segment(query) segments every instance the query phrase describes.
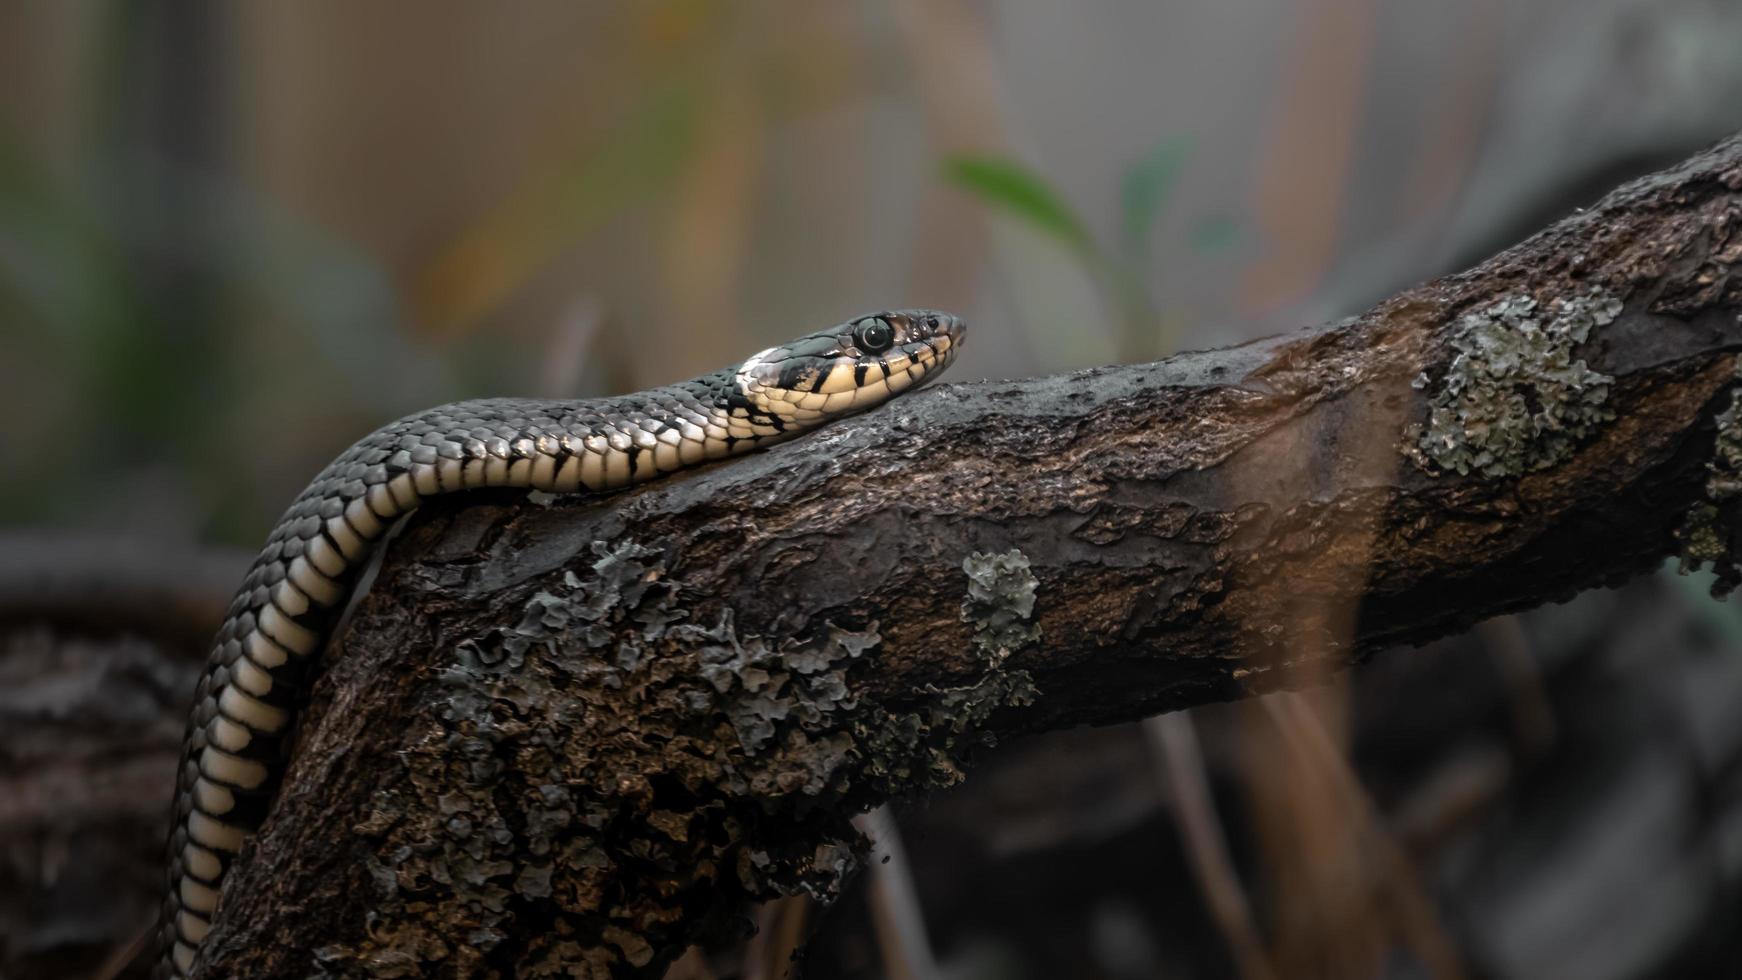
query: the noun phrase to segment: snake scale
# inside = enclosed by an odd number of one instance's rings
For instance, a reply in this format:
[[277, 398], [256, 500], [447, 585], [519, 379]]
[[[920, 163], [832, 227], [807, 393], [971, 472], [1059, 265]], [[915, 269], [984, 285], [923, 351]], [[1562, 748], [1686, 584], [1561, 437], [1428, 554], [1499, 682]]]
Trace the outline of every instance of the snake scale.
[[876, 405], [935, 376], [954, 359], [966, 326], [959, 318], [928, 309], [866, 315], [760, 352], [739, 365], [694, 380], [614, 398], [577, 401], [490, 399], [450, 404], [399, 420], [370, 434], [335, 459], [292, 503], [242, 582], [216, 639], [196, 693], [181, 760], [167, 852], [169, 890], [161, 920], [158, 977], [189, 977], [220, 905], [222, 882], [249, 837], [263, 822], [286, 763], [286, 740], [311, 672], [360, 570], [391, 525], [430, 496], [479, 487], [529, 488], [550, 492], [611, 491], [794, 436], [835, 418]]

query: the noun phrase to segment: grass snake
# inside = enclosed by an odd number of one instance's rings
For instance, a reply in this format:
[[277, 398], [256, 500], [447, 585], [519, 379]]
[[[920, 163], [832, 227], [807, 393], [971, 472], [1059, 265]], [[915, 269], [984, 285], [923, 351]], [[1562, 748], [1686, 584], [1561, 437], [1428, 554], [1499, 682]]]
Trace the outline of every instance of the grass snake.
[[430, 496], [481, 487], [527, 488], [550, 492], [607, 492], [734, 455], [808, 431], [837, 417], [866, 409], [933, 378], [954, 359], [966, 325], [956, 317], [928, 309], [866, 315], [757, 353], [741, 364], [686, 382], [612, 398], [572, 401], [492, 399], [453, 403], [401, 419], [364, 437], [325, 468], [295, 500], [273, 530], [233, 599], [196, 692], [180, 765], [167, 858], [169, 891], [161, 919], [159, 977], [187, 977], [216, 914], [226, 873], [266, 814], [285, 766], [287, 743], [300, 695], [359, 572], [390, 526]]

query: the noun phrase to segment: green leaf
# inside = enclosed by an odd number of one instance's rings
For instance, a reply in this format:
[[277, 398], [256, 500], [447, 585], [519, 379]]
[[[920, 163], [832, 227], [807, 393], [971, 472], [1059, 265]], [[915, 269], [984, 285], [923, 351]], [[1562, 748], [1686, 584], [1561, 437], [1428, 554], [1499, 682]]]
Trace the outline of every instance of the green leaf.
[[987, 204], [1001, 209], [1074, 248], [1089, 249], [1090, 241], [1082, 224], [1057, 192], [1039, 176], [1016, 162], [996, 158], [957, 157], [946, 160], [945, 175], [951, 182], [982, 199]]
[[1182, 138], [1170, 138], [1162, 141], [1144, 158], [1127, 170], [1121, 179], [1121, 216], [1122, 244], [1127, 255], [1138, 256], [1146, 253], [1151, 230], [1170, 194], [1189, 151], [1189, 143]]
[[1191, 230], [1189, 242], [1192, 249], [1201, 254], [1220, 254], [1243, 244], [1243, 229], [1237, 220], [1227, 215], [1212, 215], [1199, 219]]

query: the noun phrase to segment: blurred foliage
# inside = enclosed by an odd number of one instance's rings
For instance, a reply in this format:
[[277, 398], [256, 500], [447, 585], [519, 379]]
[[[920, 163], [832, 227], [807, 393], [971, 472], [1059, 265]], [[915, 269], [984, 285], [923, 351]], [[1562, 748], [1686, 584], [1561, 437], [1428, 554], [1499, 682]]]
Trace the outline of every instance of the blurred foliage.
[[[746, 112], [785, 122], [866, 96], [879, 77], [855, 71], [855, 61], [865, 55], [849, 46], [865, 39], [839, 36], [831, 19], [813, 12], [779, 20], [769, 12], [710, 0], [684, 0], [619, 9], [610, 29], [629, 49], [619, 89], [576, 95], [588, 124], [563, 133], [528, 168], [527, 178], [471, 220], [419, 271], [409, 289], [416, 322], [442, 334], [463, 328], [504, 303], [562, 255], [597, 233], [614, 217], [644, 205], [678, 202], [677, 190], [697, 166], [706, 166], [715, 141]], [[732, 101], [747, 90], [752, 105], [748, 110]]]
[[[232, 91], [240, 12], [94, 7], [87, 18], [43, 13], [30, 22], [56, 21], [77, 39], [64, 60], [76, 98], [56, 118], [72, 120], [59, 144], [26, 130], [32, 115], [0, 122], [0, 307], [7, 355], [0, 371], [13, 411], [0, 421], [0, 449], [9, 470], [27, 460], [41, 482], [10, 481], [0, 489], [0, 511], [10, 523], [114, 526], [178, 536], [253, 541], [302, 479], [356, 435], [420, 405], [524, 389], [561, 325], [535, 325], [505, 343], [497, 313], [619, 215], [641, 206], [664, 207], [689, 172], [705, 163], [723, 108], [722, 79], [749, 77], [755, 98], [779, 114], [807, 114], [865, 92], [846, 45], [859, 40], [826, 16], [791, 17], [772, 31], [766, 15], [711, 0], [683, 0], [594, 11], [605, 69], [625, 76], [625, 85], [543, 93], [548, 131], [515, 180], [441, 238], [407, 255], [385, 254], [274, 195], [237, 138], [256, 134], [236, 117]], [[609, 388], [632, 382], [585, 345], [561, 354], [589, 363], [588, 383]], [[727, 338], [722, 346], [751, 349], [764, 338]], [[391, 130], [381, 130], [375, 152], [393, 154]], [[329, 192], [342, 202], [346, 181], [336, 174]], [[622, 343], [640, 362], [659, 353]], [[724, 310], [715, 332], [730, 332]]]
[[1175, 184], [1188, 156], [1189, 146], [1184, 140], [1175, 138], [1162, 140], [1149, 155], [1125, 170], [1120, 183], [1121, 246], [1125, 255], [1137, 259], [1148, 257], [1153, 228], [1174, 188]]
[[946, 161], [946, 176], [959, 186], [974, 193], [987, 203], [998, 207], [1026, 222], [1032, 227], [1072, 248], [1094, 254], [1094, 246], [1082, 223], [1057, 192], [1039, 176], [1016, 162], [1002, 159], [961, 156]]
[[[1004, 214], [1064, 247], [1099, 285], [1117, 311], [1120, 326], [1117, 348], [1122, 361], [1155, 360], [1175, 351], [1179, 317], [1163, 308], [1157, 298], [1161, 290], [1152, 271], [1152, 243], [1158, 222], [1166, 212], [1178, 180], [1190, 156], [1190, 143], [1182, 137], [1163, 138], [1150, 152], [1127, 167], [1119, 180], [1119, 230], [1115, 244], [1108, 248], [1087, 231], [1088, 224], [1046, 179], [1018, 162], [998, 157], [957, 156], [944, 161], [945, 178], [995, 211]], [[1218, 252], [1232, 247], [1239, 242], [1238, 225], [1225, 215], [1197, 218], [1189, 236], [1189, 247], [1199, 252]]]
[[708, 102], [701, 78], [671, 78], [651, 91], [576, 158], [508, 196], [438, 254], [413, 289], [420, 320], [444, 332], [475, 321], [486, 311], [495, 307], [556, 255], [620, 210], [649, 199], [672, 182], [695, 152], [698, 128]]
[[[48, 495], [29, 482], [0, 487], [0, 506], [15, 519], [52, 523], [84, 515], [127, 487], [128, 470], [168, 471], [220, 536], [253, 537], [260, 521], [279, 501], [259, 499], [231, 448], [234, 418], [300, 393], [355, 405], [368, 414], [400, 410], [407, 390], [451, 387], [436, 361], [406, 344], [393, 291], [378, 266], [355, 248], [283, 212], [253, 191], [160, 158], [151, 160], [119, 148], [108, 161], [57, 180], [0, 137], [0, 307], [8, 318], [8, 332], [30, 361], [56, 373], [56, 385], [71, 395], [55, 419], [21, 425], [10, 441], [44, 471], [62, 473], [63, 492]], [[261, 323], [288, 324], [304, 369], [261, 372], [247, 334], [226, 325], [244, 311]], [[89, 468], [98, 459], [107, 479], [93, 481]], [[378, 369], [383, 363], [397, 366], [386, 379]]]

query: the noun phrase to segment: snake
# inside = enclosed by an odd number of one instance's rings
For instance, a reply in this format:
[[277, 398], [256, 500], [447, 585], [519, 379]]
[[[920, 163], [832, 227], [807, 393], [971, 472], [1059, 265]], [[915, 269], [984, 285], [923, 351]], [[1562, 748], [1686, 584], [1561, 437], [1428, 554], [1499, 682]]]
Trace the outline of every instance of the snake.
[[243, 579], [215, 639], [195, 694], [180, 761], [166, 856], [168, 886], [158, 929], [160, 952], [155, 977], [189, 978], [221, 904], [223, 882], [267, 814], [285, 769], [299, 700], [366, 564], [391, 528], [428, 498], [479, 488], [518, 488], [555, 493], [606, 493], [721, 460], [802, 434], [835, 419], [871, 408], [933, 379], [953, 361], [965, 333], [965, 320], [939, 310], [911, 309], [866, 314], [757, 353], [734, 366], [688, 381], [615, 397], [582, 400], [484, 399], [451, 403], [400, 419], [370, 433], [334, 459], [292, 502]]

